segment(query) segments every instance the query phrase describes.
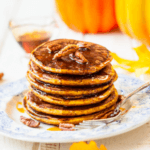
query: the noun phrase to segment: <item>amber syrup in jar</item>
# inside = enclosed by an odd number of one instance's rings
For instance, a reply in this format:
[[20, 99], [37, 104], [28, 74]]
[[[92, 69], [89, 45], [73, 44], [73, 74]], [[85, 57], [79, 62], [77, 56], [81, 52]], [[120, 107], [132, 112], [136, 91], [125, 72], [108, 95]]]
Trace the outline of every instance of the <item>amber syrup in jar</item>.
[[22, 48], [28, 53], [31, 53], [32, 51], [33, 50], [38, 46], [43, 43], [49, 40], [51, 36], [50, 32], [46, 31], [42, 30], [44, 31], [38, 31], [28, 32], [24, 34], [19, 36], [17, 39], [17, 41]]

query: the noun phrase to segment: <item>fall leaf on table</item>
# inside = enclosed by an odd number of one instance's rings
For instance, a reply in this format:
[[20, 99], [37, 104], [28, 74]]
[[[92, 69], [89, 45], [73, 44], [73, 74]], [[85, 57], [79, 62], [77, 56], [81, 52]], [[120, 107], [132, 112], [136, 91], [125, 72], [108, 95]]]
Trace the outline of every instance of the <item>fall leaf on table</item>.
[[134, 61], [121, 58], [116, 54], [115, 53], [111, 53], [111, 54], [113, 57], [118, 63], [119, 64], [114, 65], [113, 64], [114, 68], [121, 68], [130, 72], [134, 72], [137, 77], [138, 77], [143, 74], [148, 73], [146, 74], [150, 74], [150, 52], [145, 45], [141, 45], [141, 46], [134, 48], [133, 48], [136, 52], [138, 56], [139, 59]]
[[0, 80], [3, 78], [4, 74], [5, 73], [0, 73]]
[[107, 150], [105, 146], [103, 145], [100, 146], [100, 149], [99, 149], [94, 141], [90, 141], [90, 142], [88, 145], [86, 142], [82, 142], [74, 143], [70, 146], [70, 150]]
[[100, 150], [107, 150], [107, 149], [103, 144], [100, 146]]

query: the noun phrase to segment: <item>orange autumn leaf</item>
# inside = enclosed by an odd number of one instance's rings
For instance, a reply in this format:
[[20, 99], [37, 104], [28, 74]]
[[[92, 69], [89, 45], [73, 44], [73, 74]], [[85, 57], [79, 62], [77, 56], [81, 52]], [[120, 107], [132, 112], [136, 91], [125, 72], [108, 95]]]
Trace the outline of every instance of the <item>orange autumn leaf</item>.
[[149, 69], [149, 67], [146, 67], [142, 68], [136, 69], [135, 73], [136, 77], [138, 77], [142, 74], [145, 74]]
[[87, 143], [83, 142], [77, 142], [79, 143], [74, 143], [70, 146], [70, 150], [90, 150]]
[[98, 148], [96, 143], [94, 141], [90, 141], [89, 146], [91, 150], [93, 149], [94, 150], [99, 150], [99, 148]]
[[121, 58], [116, 54], [115, 53], [111, 53], [111, 54], [115, 60], [116, 60], [118, 64], [114, 65], [114, 68], [121, 68], [130, 72], [134, 72], [137, 77], [138, 77], [143, 74], [148, 73], [150, 74], [150, 52], [145, 45], [141, 45], [141, 46], [134, 48], [133, 48], [136, 52], [138, 56], [139, 59], [135, 61], [136, 60], [131, 61], [133, 60], [129, 60]]
[[103, 144], [100, 146], [100, 150], [107, 150], [107, 149]]
[[100, 146], [100, 149], [99, 149], [94, 141], [90, 141], [90, 143], [88, 144], [84, 142], [73, 143], [70, 147], [70, 150], [107, 150], [105, 146], [103, 145]]

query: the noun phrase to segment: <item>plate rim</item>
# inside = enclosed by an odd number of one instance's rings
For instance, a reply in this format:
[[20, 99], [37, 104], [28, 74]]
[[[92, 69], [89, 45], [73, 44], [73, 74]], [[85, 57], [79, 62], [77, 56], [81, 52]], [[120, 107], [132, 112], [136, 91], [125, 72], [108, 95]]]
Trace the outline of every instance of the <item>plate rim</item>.
[[[32, 138], [31, 136], [31, 138], [23, 136], [21, 138], [19, 137], [14, 136], [8, 133], [4, 133], [3, 130], [0, 130], [0, 134], [8, 137], [14, 139], [20, 140], [22, 141], [35, 142], [46, 143], [44, 142], [51, 143], [69, 143], [81, 141], [80, 139], [64, 139], [61, 141], [56, 140], [58, 139], [52, 139], [54, 140], [47, 138], [49, 139], [45, 138]], [[112, 137], [123, 134], [124, 133], [126, 133], [138, 128], [145, 124], [150, 120], [150, 115], [145, 121], [141, 122], [136, 125], [132, 127], [129, 127], [120, 131], [121, 130], [113, 132], [109, 135], [110, 134], [107, 134], [102, 137], [102, 135], [88, 138], [84, 137], [84, 139], [82, 138], [84, 141], [94, 140], [103, 139], [107, 138]], [[118, 76], [128, 77], [132, 79], [135, 79], [143, 83], [145, 82], [139, 79], [128, 75], [122, 74], [118, 74]], [[10, 84], [15, 84], [17, 82], [26, 80], [27, 79], [23, 78], [22, 79], [12, 82], [5, 84], [1, 86], [0, 87], [1, 88], [2, 88]], [[50, 133], [53, 132], [54, 132], [54, 131], [46, 131]], [[61, 132], [62, 134], [62, 131], [56, 131], [55, 132]], [[74, 132], [78, 132], [79, 131], [72, 131]], [[71, 131], [67, 131], [68, 132], [73, 132]], [[65, 131], [63, 131], [63, 132], [67, 132]], [[13, 95], [14, 96], [17, 94]], [[3, 112], [5, 112], [4, 110]]]
[[[60, 142], [56, 140], [51, 141], [47, 140], [43, 139], [45, 140], [40, 139], [39, 141], [39, 139], [37, 140], [38, 139], [33, 140], [26, 138], [23, 137], [22, 139], [15, 137], [13, 137], [8, 134], [6, 134], [0, 131], [0, 134], [4, 136], [9, 137], [9, 138], [18, 140], [22, 141], [31, 142], [46, 143], [69, 143], [78, 142], [82, 140], [70, 140], [70, 141], [67, 139], [63, 141]], [[144, 125], [148, 122], [150, 121], [150, 116], [148, 121], [147, 119], [144, 123], [143, 121], [142, 123], [135, 126], [131, 128], [125, 129], [120, 132], [120, 131], [112, 133], [111, 136], [107, 135], [106, 135], [103, 137], [96, 137], [91, 139], [87, 138], [88, 139], [84, 138], [85, 139], [81, 141], [84, 141], [97, 140], [113, 137], [118, 136], [124, 133], [127, 133], [140, 127]], [[64, 131], [54, 131], [57, 132], [66, 132]], [[50, 132], [55, 132], [53, 131], [47, 131]], [[69, 131], [67, 132], [71, 132], [73, 131]], [[125, 131], [126, 130], [128, 131]]]

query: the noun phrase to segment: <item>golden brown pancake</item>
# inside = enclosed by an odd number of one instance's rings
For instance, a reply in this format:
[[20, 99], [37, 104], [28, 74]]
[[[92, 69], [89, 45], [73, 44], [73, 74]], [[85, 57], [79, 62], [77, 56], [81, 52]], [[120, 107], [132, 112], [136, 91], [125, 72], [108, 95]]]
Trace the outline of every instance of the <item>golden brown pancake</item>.
[[59, 125], [60, 123], [64, 123], [79, 124], [79, 123], [85, 121], [83, 120], [88, 120], [104, 118], [105, 116], [105, 118], [111, 116], [109, 115], [113, 113], [113, 112], [116, 107], [116, 105], [114, 105], [106, 109], [99, 112], [94, 113], [89, 115], [85, 115], [74, 117], [69, 117], [50, 115], [38, 112], [33, 109], [34, 108], [29, 107], [29, 106], [26, 102], [26, 96], [23, 101], [24, 101], [24, 106], [28, 115], [34, 119], [35, 119], [41, 122], [48, 124]]
[[[111, 62], [112, 58], [109, 51], [104, 47], [100, 45], [89, 42], [79, 41], [75, 40], [63, 39], [57, 39], [59, 40], [50, 41], [46, 42], [38, 47], [34, 50], [32, 51], [31, 56], [31, 60], [38, 66], [42, 69], [46, 71], [49, 71], [54, 73], [67, 74], [80, 75], [91, 74], [97, 72], [103, 68]], [[80, 46], [78, 50], [88, 61], [88, 63], [81, 64], [76, 62], [74, 59], [71, 59], [70, 55], [64, 56], [60, 58], [62, 59], [54, 59], [54, 55], [64, 48], [64, 47], [69, 45], [70, 44], [78, 45]], [[84, 47], [83, 47], [79, 45], [84, 45]]]
[[49, 72], [44, 71], [39, 68], [34, 62], [30, 62], [29, 64], [29, 68], [31, 68], [28, 70], [29, 72], [34, 78], [44, 82], [56, 85], [76, 86], [80, 86], [91, 85], [101, 84], [109, 82], [113, 77], [115, 74], [115, 72], [111, 64], [109, 64], [101, 70], [99, 72], [89, 75], [70, 75], [66, 75], [56, 74]]
[[30, 86], [29, 89], [30, 87], [31, 92], [39, 98], [46, 102], [57, 105], [72, 106], [76, 106], [89, 105], [100, 102], [107, 98], [114, 90], [114, 85], [113, 85], [104, 91], [97, 94], [93, 96], [94, 95], [90, 96], [86, 96], [85, 98], [79, 99], [64, 99], [63, 97], [59, 96], [55, 95], [57, 96], [51, 95], [36, 89]]
[[115, 115], [114, 111], [118, 102], [118, 94], [116, 89], [113, 84], [117, 80], [118, 76], [114, 69], [112, 67], [110, 63], [112, 59], [109, 50], [102, 46], [97, 44], [82, 41], [66, 39], [57, 39], [59, 40], [49, 41], [44, 43], [32, 51], [29, 64], [29, 69], [27, 73], [27, 80], [29, 81], [30, 87], [29, 85], [30, 90], [27, 94], [24, 99], [24, 105], [27, 112], [31, 117], [42, 122], [49, 124], [57, 125], [60, 123], [70, 123], [77, 124], [85, 120], [88, 120], [102, 118], [106, 118]]
[[48, 93], [52, 94], [65, 95], [69, 96], [86, 95], [95, 94], [105, 90], [106, 89], [112, 85], [113, 83], [117, 78], [117, 74], [114, 75], [116, 75], [112, 81], [106, 84], [102, 85], [86, 87], [76, 87], [62, 86], [58, 86], [50, 84], [48, 84], [35, 80], [32, 75], [28, 72], [27, 73], [27, 79], [29, 82], [31, 86], [35, 87], [35, 88], [45, 92]]
[[115, 104], [118, 99], [118, 94], [116, 90], [114, 90], [109, 97], [101, 102], [98, 103], [85, 106], [76, 106], [72, 107], [60, 106], [44, 102], [36, 96], [31, 92], [28, 92], [27, 97], [27, 103], [30, 107], [39, 112], [40, 112], [53, 115], [66, 116], [75, 116], [86, 115], [94, 113], [105, 109], [110, 107], [111, 106]]

